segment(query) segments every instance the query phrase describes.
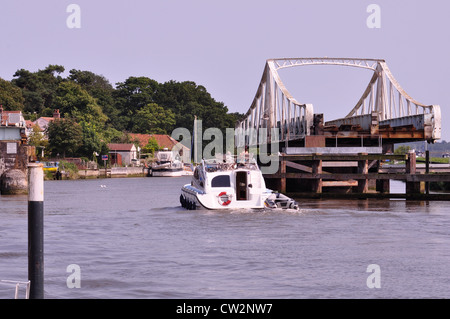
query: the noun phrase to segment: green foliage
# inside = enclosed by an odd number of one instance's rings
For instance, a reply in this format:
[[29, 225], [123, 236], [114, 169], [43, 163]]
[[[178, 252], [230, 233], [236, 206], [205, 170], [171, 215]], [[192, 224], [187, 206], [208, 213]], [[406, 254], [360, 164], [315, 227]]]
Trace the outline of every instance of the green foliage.
[[121, 132], [112, 127], [108, 125], [103, 129], [102, 133], [103, 139], [106, 143], [116, 143], [120, 142], [120, 141], [123, 136], [123, 135], [127, 135], [123, 132]]
[[67, 118], [61, 119], [50, 122], [46, 130], [46, 133], [48, 137], [50, 150], [53, 156], [59, 155], [65, 157], [67, 156], [65, 155], [74, 156], [82, 144], [83, 140], [83, 133], [81, 125], [77, 123], [74, 119]]
[[150, 134], [167, 134], [171, 131], [175, 124], [175, 115], [170, 109], [166, 109], [154, 103], [151, 103], [144, 106], [136, 112], [136, 117], [134, 120], [133, 132], [139, 133]]
[[60, 112], [65, 117], [70, 117], [75, 119], [79, 122], [84, 121], [98, 125], [102, 125], [106, 122], [107, 118], [103, 113], [100, 106], [99, 106], [94, 98], [85, 90], [79, 85], [73, 82], [61, 82], [56, 91], [55, 103], [59, 106]]
[[136, 117], [136, 114], [138, 110], [147, 105], [155, 102], [154, 96], [158, 90], [159, 86], [158, 82], [155, 81], [146, 77], [130, 77], [124, 82], [117, 83], [117, 87], [113, 94], [115, 101], [115, 107], [117, 110], [117, 116], [114, 123], [116, 129], [121, 130], [132, 131]]
[[400, 155], [407, 154], [411, 149], [411, 147], [410, 146], [406, 146], [402, 145], [400, 146], [395, 149], [394, 154]]
[[63, 160], [59, 162], [59, 167], [64, 170], [69, 170], [77, 173], [78, 171], [78, 167], [73, 163], [66, 161]]
[[42, 153], [42, 149], [43, 147], [46, 152], [48, 147], [49, 142], [41, 131], [40, 127], [36, 124], [37, 125], [33, 125], [31, 134], [30, 135], [28, 139], [28, 144], [36, 147], [36, 155], [38, 155], [38, 159]]
[[[85, 156], [91, 159], [93, 152], [107, 154], [106, 144], [112, 142], [130, 142], [127, 133], [170, 134], [176, 127], [183, 127], [192, 131], [194, 116], [202, 120], [203, 130], [213, 127], [221, 129], [225, 138], [225, 128], [234, 128], [236, 121], [243, 115], [238, 113], [230, 113], [224, 104], [213, 99], [204, 86], [198, 85], [191, 81], [182, 82], [172, 81], [161, 83], [144, 76], [137, 77], [131, 76], [113, 87], [105, 77], [89, 71], [71, 69], [67, 78], [60, 77], [66, 68], [59, 65], [48, 65], [45, 69], [33, 72], [23, 69], [16, 70], [12, 81], [0, 80], [0, 103], [7, 109], [22, 110], [26, 118], [34, 120], [42, 116], [52, 117], [55, 109], [59, 109], [64, 121], [53, 121], [48, 129], [49, 147], [53, 155]], [[32, 138], [33, 143], [39, 143], [37, 135]], [[156, 145], [150, 145], [149, 150]]]
[[0, 105], [2, 105], [4, 110], [23, 110], [24, 106], [24, 98], [20, 89], [15, 86], [10, 82], [0, 78]]
[[142, 150], [143, 153], [150, 153], [153, 155], [156, 151], [160, 149], [160, 147], [158, 143], [154, 137], [151, 137], [148, 142], [144, 147]]
[[[430, 157], [429, 161], [431, 162], [429, 163], [433, 163], [448, 164], [449, 162], [449, 158], [435, 157]], [[426, 162], [426, 158], [422, 157], [417, 157], [416, 162]]]
[[107, 123], [114, 123], [118, 118], [119, 114], [118, 110], [114, 106], [114, 100], [113, 96], [114, 88], [105, 77], [93, 73], [89, 71], [83, 71], [72, 69], [68, 78], [68, 80], [80, 85], [82, 89], [86, 90], [96, 101], [101, 108], [103, 113], [107, 118]]
[[78, 170], [77, 166], [73, 163], [62, 160], [62, 161], [59, 162], [59, 169], [65, 171], [66, 175], [68, 179], [78, 179]]
[[55, 176], [54, 174], [56, 174], [52, 171], [46, 170], [44, 170], [44, 180], [52, 180], [56, 177]]
[[92, 158], [94, 152], [101, 154], [107, 154], [108, 152], [107, 146], [103, 139], [101, 135], [97, 130], [94, 124], [84, 121], [80, 122], [82, 133], [82, 142], [76, 154], [83, 156], [87, 158]]
[[39, 70], [33, 73], [27, 70], [23, 69], [18, 70], [14, 75], [15, 79], [11, 80], [13, 84], [22, 89], [22, 93], [24, 98], [24, 111], [28, 113], [33, 113], [35, 112], [39, 114], [46, 108], [52, 109], [54, 105], [54, 100], [56, 93], [56, 89], [61, 81], [63, 81], [62, 77], [55, 74], [59, 74], [65, 71], [64, 66], [54, 65], [50, 65], [43, 70]]

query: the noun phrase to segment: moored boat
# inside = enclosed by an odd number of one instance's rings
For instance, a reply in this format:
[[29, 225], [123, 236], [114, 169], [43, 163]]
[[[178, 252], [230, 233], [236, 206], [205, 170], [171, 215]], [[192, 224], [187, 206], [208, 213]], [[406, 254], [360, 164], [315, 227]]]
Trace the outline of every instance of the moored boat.
[[173, 177], [184, 176], [185, 172], [183, 164], [179, 159], [173, 157], [172, 151], [165, 150], [157, 152], [156, 157], [156, 161], [151, 167], [151, 176], [162, 177]]

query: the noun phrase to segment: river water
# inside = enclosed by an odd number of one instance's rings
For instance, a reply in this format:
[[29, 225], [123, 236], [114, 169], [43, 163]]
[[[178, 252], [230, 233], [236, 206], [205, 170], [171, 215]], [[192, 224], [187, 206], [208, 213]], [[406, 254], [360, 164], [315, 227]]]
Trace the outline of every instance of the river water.
[[[159, 298], [163, 299], [184, 298], [262, 298], [285, 299], [327, 298], [450, 298], [450, 202], [389, 200], [300, 200], [300, 211], [238, 211], [224, 212], [183, 210], [179, 203], [180, 187], [190, 181], [190, 177], [175, 178], [125, 178], [45, 182], [44, 224], [45, 256], [45, 298]], [[0, 196], [0, 279], [23, 281], [27, 280], [27, 196]], [[0, 288], [0, 298], [14, 298], [14, 287], [2, 284]], [[68, 265], [79, 266], [79, 271], [67, 270]], [[77, 281], [81, 288], [68, 288]], [[401, 188], [401, 184], [395, 184], [390, 189]]]

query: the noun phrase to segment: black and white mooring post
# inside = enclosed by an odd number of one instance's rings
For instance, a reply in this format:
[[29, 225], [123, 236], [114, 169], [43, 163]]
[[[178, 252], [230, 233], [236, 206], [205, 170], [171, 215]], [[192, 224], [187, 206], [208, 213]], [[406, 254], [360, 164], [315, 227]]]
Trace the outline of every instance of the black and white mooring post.
[[30, 282], [30, 299], [44, 299], [44, 242], [43, 229], [44, 225], [43, 221], [44, 213], [44, 187], [43, 164], [31, 163], [28, 166], [28, 279]]

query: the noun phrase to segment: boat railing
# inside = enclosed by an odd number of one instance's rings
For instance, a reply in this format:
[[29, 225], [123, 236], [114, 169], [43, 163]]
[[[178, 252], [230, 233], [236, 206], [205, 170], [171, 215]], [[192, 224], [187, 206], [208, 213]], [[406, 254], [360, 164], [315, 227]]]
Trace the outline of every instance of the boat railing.
[[15, 290], [14, 299], [18, 299], [19, 297], [19, 289], [21, 285], [26, 285], [25, 292], [25, 299], [29, 299], [30, 287], [30, 281], [23, 282], [23, 281], [2, 280], [1, 280], [0, 279], [0, 284], [8, 285], [11, 286], [11, 285], [15, 286]]
[[239, 155], [225, 155], [223, 156], [219, 155], [215, 158], [209, 159], [203, 159], [202, 163], [206, 171], [207, 172], [228, 171], [236, 169], [242, 169], [259, 170], [259, 168], [253, 154], [246, 153]]

